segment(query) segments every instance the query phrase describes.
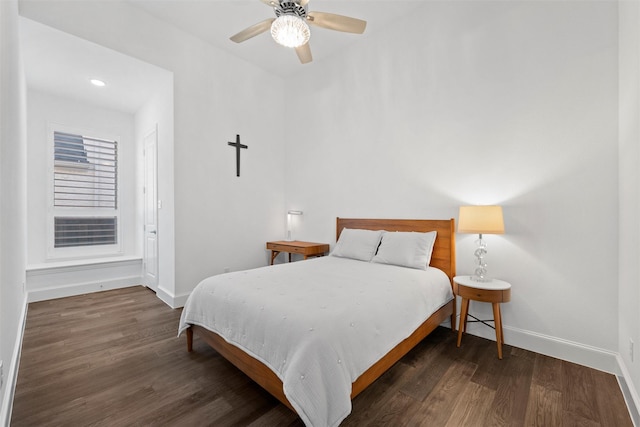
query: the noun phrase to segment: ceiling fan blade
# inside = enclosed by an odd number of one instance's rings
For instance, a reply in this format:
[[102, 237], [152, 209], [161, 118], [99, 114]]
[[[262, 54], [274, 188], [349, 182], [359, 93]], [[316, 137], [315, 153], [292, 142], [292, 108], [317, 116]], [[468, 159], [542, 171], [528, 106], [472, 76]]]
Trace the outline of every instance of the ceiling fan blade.
[[269, 6], [274, 7], [278, 7], [279, 5], [279, 1], [277, 0], [260, 0], [260, 1]]
[[308, 63], [312, 61], [312, 56], [310, 48], [308, 41], [307, 43], [303, 45], [296, 48], [295, 49], [296, 52], [301, 63], [304, 64]]
[[300, 6], [304, 7], [305, 6], [309, 3], [309, 0], [300, 0], [299, 2]]
[[362, 34], [366, 27], [367, 22], [362, 20], [345, 16], [322, 12], [314, 12], [308, 12], [307, 18], [309, 23], [323, 28], [350, 33]]
[[229, 38], [234, 42], [239, 43], [245, 41], [262, 33], [270, 29], [271, 25], [276, 18], [270, 18], [245, 29]]

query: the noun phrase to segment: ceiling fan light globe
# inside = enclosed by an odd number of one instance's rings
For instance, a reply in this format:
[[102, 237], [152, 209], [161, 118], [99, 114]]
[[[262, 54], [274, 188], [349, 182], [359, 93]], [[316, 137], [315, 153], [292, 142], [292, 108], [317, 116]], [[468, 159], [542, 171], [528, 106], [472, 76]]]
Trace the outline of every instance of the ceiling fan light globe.
[[294, 15], [286, 14], [278, 17], [271, 25], [271, 33], [273, 38], [277, 43], [287, 47], [295, 48], [304, 45], [309, 41], [310, 35], [309, 27], [304, 19]]

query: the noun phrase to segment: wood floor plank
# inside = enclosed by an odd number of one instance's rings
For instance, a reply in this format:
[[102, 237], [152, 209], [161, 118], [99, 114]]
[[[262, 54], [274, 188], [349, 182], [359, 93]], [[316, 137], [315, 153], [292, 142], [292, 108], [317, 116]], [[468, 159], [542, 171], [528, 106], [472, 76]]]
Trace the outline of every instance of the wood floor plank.
[[624, 425], [628, 415], [628, 409], [624, 401], [617, 399], [612, 399], [608, 396], [614, 396], [621, 390], [617, 380], [614, 376], [595, 370], [591, 371], [595, 386], [593, 387], [598, 391], [596, 395], [597, 406], [602, 426], [611, 426]]
[[538, 384], [532, 383], [529, 395], [526, 412], [524, 425], [528, 427], [534, 427], [557, 426], [562, 425], [562, 392], [548, 388]]
[[[186, 352], [185, 337], [176, 338], [180, 310], [171, 310], [145, 287], [135, 287], [29, 304], [11, 423], [12, 427], [30, 426], [201, 426], [304, 427], [300, 418], [276, 400], [202, 341], [196, 338], [193, 353]], [[456, 334], [441, 326], [354, 400], [352, 414], [342, 423], [342, 427], [427, 425], [431, 427], [452, 426], [526, 425], [563, 426], [633, 426], [614, 376], [509, 346], [504, 346], [504, 360], [497, 360], [495, 342], [466, 334], [461, 348], [456, 348]]]
[[425, 354], [423, 362], [409, 382], [408, 380], [400, 390], [417, 401], [422, 401], [430, 394], [433, 389], [439, 382], [450, 366], [450, 361], [444, 358], [437, 357], [445, 346], [450, 344], [446, 342], [442, 342], [432, 348], [428, 354]]
[[497, 388], [493, 403], [487, 418], [488, 423], [495, 426], [506, 425], [523, 425], [526, 414], [526, 406], [529, 399], [529, 395], [533, 370], [534, 358], [527, 355], [520, 355], [516, 352], [509, 352], [509, 357], [505, 357], [502, 361], [504, 363], [501, 375], [502, 378]]
[[302, 427], [303, 423], [287, 408], [283, 405], [277, 405], [252, 422], [247, 425], [247, 427], [257, 427], [280, 426]]
[[446, 424], [446, 427], [475, 426], [483, 426], [487, 425], [486, 418], [495, 396], [495, 391], [470, 381], [466, 386], [457, 401]]
[[351, 426], [356, 427], [366, 425], [370, 422], [384, 416], [380, 413], [386, 413], [389, 406], [389, 401], [394, 398], [397, 391], [407, 382], [414, 378], [416, 374], [416, 368], [401, 361], [394, 365], [391, 369], [386, 372], [375, 382], [361, 393], [352, 403], [352, 413], [343, 421], [343, 426], [347, 427]]
[[407, 419], [406, 414], [415, 404], [415, 400], [403, 393], [398, 391], [385, 402], [384, 410], [378, 412], [376, 416], [362, 424], [368, 427], [397, 427], [412, 426], [412, 420]]
[[597, 402], [597, 395], [591, 370], [579, 365], [573, 363], [562, 361], [563, 399], [563, 408], [566, 412], [583, 419], [591, 421], [599, 425], [601, 422]]
[[411, 419], [410, 425], [439, 426], [446, 425], [451, 415], [452, 410], [455, 406], [459, 397], [468, 383], [477, 368], [477, 365], [464, 361], [458, 360], [454, 360], [447, 371], [443, 376], [434, 390], [413, 412], [414, 414]]
[[562, 362], [561, 360], [540, 354], [536, 354], [534, 364], [532, 383], [542, 386], [546, 389], [561, 392], [563, 387], [562, 372]]
[[497, 355], [497, 351], [490, 352], [489, 349], [490, 345], [493, 345], [495, 351], [495, 343], [488, 341], [477, 344], [478, 346], [482, 345], [482, 350], [477, 356], [475, 362], [478, 366], [478, 368], [474, 374], [472, 381], [486, 388], [496, 390], [504, 373], [503, 371], [505, 366], [511, 357], [511, 347], [507, 346], [503, 346], [503, 359], [498, 359]]
[[592, 420], [590, 420], [572, 412], [568, 411], [563, 411], [563, 415], [561, 427], [604, 427], [606, 426], [601, 426], [601, 424]]

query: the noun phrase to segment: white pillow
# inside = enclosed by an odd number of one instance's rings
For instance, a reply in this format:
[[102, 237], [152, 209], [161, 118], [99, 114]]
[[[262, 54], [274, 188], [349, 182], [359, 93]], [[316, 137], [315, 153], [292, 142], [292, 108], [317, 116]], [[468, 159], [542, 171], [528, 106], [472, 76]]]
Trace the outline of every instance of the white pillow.
[[436, 237], [436, 231], [426, 233], [414, 232], [386, 232], [382, 237], [382, 241], [379, 247], [376, 255], [371, 262], [395, 265], [418, 269], [426, 270], [427, 266], [429, 265]]
[[341, 233], [338, 241], [331, 255], [341, 257], [365, 261], [369, 262], [375, 254], [384, 231], [378, 230], [348, 229], [344, 228]]

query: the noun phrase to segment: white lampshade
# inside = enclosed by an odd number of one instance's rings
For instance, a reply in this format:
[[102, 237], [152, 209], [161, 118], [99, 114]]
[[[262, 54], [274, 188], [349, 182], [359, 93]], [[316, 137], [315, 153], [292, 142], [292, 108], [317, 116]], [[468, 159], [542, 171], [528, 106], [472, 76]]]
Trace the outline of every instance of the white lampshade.
[[283, 46], [295, 48], [303, 45], [307, 43], [310, 37], [310, 32], [309, 27], [303, 18], [295, 15], [285, 14], [275, 19], [271, 26], [271, 33], [274, 40]]
[[461, 206], [459, 210], [458, 227], [458, 233], [481, 234], [504, 234], [504, 226], [503, 215], [501, 206]]

